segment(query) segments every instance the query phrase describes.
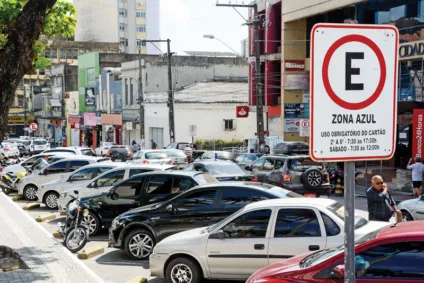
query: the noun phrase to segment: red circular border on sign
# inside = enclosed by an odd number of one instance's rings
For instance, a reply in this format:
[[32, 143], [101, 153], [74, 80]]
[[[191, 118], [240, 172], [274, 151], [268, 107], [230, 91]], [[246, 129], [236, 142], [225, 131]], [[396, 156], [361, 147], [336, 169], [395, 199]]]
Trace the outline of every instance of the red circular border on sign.
[[[355, 34], [353, 35], [348, 35], [341, 38], [331, 45], [326, 54], [324, 58], [322, 70], [322, 77], [324, 86], [330, 98], [339, 106], [349, 110], [359, 110], [364, 108], [370, 105], [376, 101], [380, 95], [384, 87], [386, 79], [386, 65], [383, 54], [377, 45], [370, 39], [364, 36]], [[371, 48], [376, 55], [379, 62], [380, 68], [380, 78], [376, 89], [374, 93], [367, 99], [361, 102], [353, 103], [348, 102], [338, 97], [332, 88], [329, 79], [328, 74], [329, 64], [332, 57], [337, 49], [341, 46], [350, 42], [359, 42], [364, 44]]]

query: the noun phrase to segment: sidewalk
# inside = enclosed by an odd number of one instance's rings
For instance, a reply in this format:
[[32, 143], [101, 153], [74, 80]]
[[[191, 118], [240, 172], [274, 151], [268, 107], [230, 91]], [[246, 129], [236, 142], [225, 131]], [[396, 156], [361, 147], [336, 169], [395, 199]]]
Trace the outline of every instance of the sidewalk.
[[23, 261], [28, 265], [29, 269], [6, 272], [0, 271], [0, 282], [22, 283], [33, 282], [56, 282], [60, 283], [71, 282], [104, 282], [83, 264], [59, 242], [55, 239], [17, 205], [0, 191], [0, 245], [4, 245], [10, 247], [20, 254]]

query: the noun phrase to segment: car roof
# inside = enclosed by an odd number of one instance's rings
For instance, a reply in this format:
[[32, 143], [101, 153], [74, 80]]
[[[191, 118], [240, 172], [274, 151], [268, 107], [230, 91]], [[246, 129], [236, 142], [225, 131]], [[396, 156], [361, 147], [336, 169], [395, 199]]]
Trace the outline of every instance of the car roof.
[[74, 147], [54, 147], [56, 148], [52, 148], [45, 151], [56, 150], [66, 150], [70, 151], [68, 150], [74, 150], [74, 151], [78, 148]]
[[[210, 183], [202, 185], [197, 186], [194, 188], [208, 188], [212, 187], [214, 188], [218, 188], [225, 187], [223, 188], [231, 187], [231, 189], [237, 189], [248, 188], [252, 189], [263, 190], [262, 191], [270, 189], [277, 186], [270, 185], [270, 184], [254, 182], [238, 181], [226, 181], [224, 182]], [[284, 191], [286, 189], [280, 188]]]
[[306, 205], [314, 207], [327, 207], [337, 202], [337, 201], [329, 199], [319, 198], [291, 198], [289, 199], [279, 199], [265, 200], [260, 202], [248, 204], [245, 208], [245, 210], [258, 208], [275, 207], [288, 205], [289, 206], [297, 206]]
[[407, 237], [417, 236], [424, 237], [424, 231], [423, 229], [424, 225], [424, 221], [411, 221], [407, 222], [404, 222], [398, 223], [395, 225], [389, 225], [384, 228], [378, 232], [376, 239], [390, 238]]
[[72, 160], [70, 161], [75, 160], [104, 160], [104, 158], [102, 157], [98, 157], [82, 155], [71, 155], [71, 156], [64, 158], [67, 160]]
[[232, 161], [230, 160], [222, 160], [206, 159], [204, 160], [199, 160], [193, 163], [194, 164], [201, 164], [205, 165], [212, 164], [234, 164], [235, 166], [239, 166]]
[[[209, 173], [194, 171], [166, 171], [166, 175], [184, 176], [193, 177], [202, 174], [207, 174]], [[165, 172], [157, 171], [151, 171], [153, 172], [148, 172], [142, 174], [157, 175], [161, 175]]]
[[[170, 165], [152, 164], [132, 164], [120, 163], [123, 165], [118, 165], [118, 166], [121, 170], [122, 168], [127, 169], [150, 169], [148, 168], [155, 169], [163, 169], [165, 170], [170, 169], [175, 167], [174, 165]], [[113, 162], [116, 163], [118, 162]]]
[[92, 163], [88, 165], [81, 167], [82, 168], [100, 167], [105, 166], [111, 166], [113, 165], [116, 169], [116, 167], [120, 167], [118, 162], [118, 165], [116, 162], [108, 161], [103, 161], [105, 162], [96, 163]]

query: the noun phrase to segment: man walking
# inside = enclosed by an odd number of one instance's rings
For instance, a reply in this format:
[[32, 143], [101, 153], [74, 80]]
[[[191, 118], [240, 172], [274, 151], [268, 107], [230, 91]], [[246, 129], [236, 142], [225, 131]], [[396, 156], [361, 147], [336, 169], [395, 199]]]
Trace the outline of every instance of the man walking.
[[415, 157], [415, 159], [410, 159], [407, 166], [407, 169], [412, 170], [412, 179], [414, 191], [414, 198], [416, 197], [420, 197], [421, 193], [421, 187], [424, 169], [424, 164], [421, 162], [419, 157]]
[[397, 208], [395, 203], [388, 190], [387, 185], [383, 181], [382, 176], [377, 175], [372, 178], [372, 186], [368, 189], [366, 194], [367, 198], [369, 216], [369, 220], [379, 221], [383, 221], [388, 222], [392, 216], [395, 211], [398, 222], [402, 214]]

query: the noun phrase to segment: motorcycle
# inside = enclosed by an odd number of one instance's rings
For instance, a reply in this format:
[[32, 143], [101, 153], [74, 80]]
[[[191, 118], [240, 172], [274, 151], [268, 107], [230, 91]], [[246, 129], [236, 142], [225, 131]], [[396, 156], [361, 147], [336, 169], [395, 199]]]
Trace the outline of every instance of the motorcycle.
[[0, 181], [0, 187], [5, 194], [8, 195], [13, 191], [17, 191], [17, 185], [20, 181], [23, 178], [28, 175], [28, 172], [19, 172], [16, 174], [6, 172], [1, 174]]
[[[77, 252], [84, 248], [88, 240], [89, 234], [89, 229], [84, 223], [84, 218], [88, 216], [89, 210], [85, 208], [80, 208], [80, 199], [71, 196], [73, 199], [67, 207], [66, 212], [66, 218], [65, 223], [58, 222], [57, 226], [60, 232], [64, 238], [66, 248], [73, 253]], [[75, 194], [78, 195], [78, 191], [74, 191]]]
[[[332, 192], [336, 193], [337, 194], [343, 194], [344, 188], [344, 170], [342, 166], [338, 166], [334, 167], [329, 167], [327, 170], [330, 180], [330, 185]], [[355, 170], [355, 183], [357, 183], [357, 177], [362, 173]]]

